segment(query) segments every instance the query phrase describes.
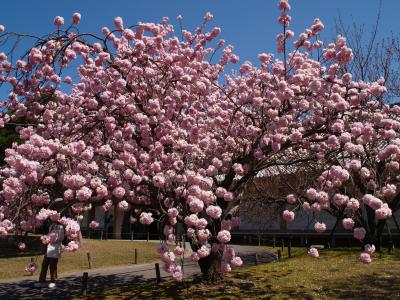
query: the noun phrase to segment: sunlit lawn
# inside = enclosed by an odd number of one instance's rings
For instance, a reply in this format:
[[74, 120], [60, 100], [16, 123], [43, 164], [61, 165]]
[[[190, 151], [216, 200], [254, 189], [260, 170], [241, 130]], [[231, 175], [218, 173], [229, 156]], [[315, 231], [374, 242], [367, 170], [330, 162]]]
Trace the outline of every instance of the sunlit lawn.
[[[74, 271], [88, 270], [88, 265], [87, 252], [90, 252], [92, 260], [92, 268], [99, 268], [132, 264], [134, 259], [134, 249], [138, 248], [138, 263], [152, 262], [158, 260], [159, 256], [156, 251], [156, 243], [124, 241], [104, 240], [84, 240], [83, 245], [76, 253], [63, 253], [58, 266], [58, 274]], [[0, 245], [0, 279], [7, 279], [18, 278], [26, 276], [25, 267], [30, 261], [30, 257], [37, 257], [37, 262], [40, 269], [42, 258], [37, 241], [33, 241], [32, 246], [27, 242], [28, 247], [25, 253], [20, 253], [15, 246], [11, 247], [8, 245]], [[37, 277], [40, 270], [37, 270], [34, 276]]]
[[[358, 259], [359, 249], [345, 250], [320, 250], [320, 258], [313, 258], [306, 255], [306, 249], [294, 249], [295, 257], [278, 262], [239, 269], [227, 275], [225, 282], [214, 286], [203, 285], [198, 278], [189, 278], [183, 283], [175, 283], [170, 280], [158, 285], [151, 283], [110, 290], [101, 295], [102, 299], [236, 299], [400, 299], [400, 250], [392, 254], [373, 254], [373, 262], [369, 265], [362, 265]], [[86, 297], [90, 299], [98, 299], [100, 295], [93, 294]]]

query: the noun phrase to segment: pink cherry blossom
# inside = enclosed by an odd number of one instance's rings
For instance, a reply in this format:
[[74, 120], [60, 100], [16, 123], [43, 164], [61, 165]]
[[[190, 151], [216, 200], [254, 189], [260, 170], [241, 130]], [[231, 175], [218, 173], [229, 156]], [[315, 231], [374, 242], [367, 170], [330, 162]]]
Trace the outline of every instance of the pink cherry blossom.
[[377, 198], [370, 194], [366, 194], [365, 196], [364, 194], [363, 200], [364, 204], [365, 204], [376, 210], [380, 208], [383, 204], [383, 202], [378, 198]]
[[241, 176], [244, 175], [244, 170], [242, 165], [237, 163], [232, 166], [233, 169], [236, 174]]
[[211, 205], [207, 207], [206, 212], [209, 216], [215, 219], [221, 218], [220, 217], [222, 213], [222, 209], [218, 206], [215, 206]]
[[123, 21], [121, 17], [116, 17], [114, 20], [115, 27], [118, 29], [123, 29]]
[[73, 23], [74, 24], [79, 24], [81, 19], [81, 14], [79, 13], [74, 13], [72, 17]]
[[372, 244], [367, 244], [364, 246], [364, 250], [366, 254], [367, 252], [370, 256], [371, 255], [375, 252], [375, 246]]
[[174, 249], [174, 251], [175, 255], [179, 256], [183, 254], [184, 253], [184, 249], [182, 247], [178, 246]]
[[35, 262], [31, 262], [25, 269], [26, 272], [30, 273], [30, 275], [33, 275], [37, 268], [37, 266]]
[[168, 216], [171, 218], [175, 218], [179, 215], [179, 211], [175, 208], [172, 208], [168, 209]]
[[197, 253], [200, 258], [203, 258], [209, 255], [210, 253], [210, 248], [206, 247], [208, 246], [203, 245], [203, 247], [202, 245], [198, 251], [197, 249]]
[[231, 236], [230, 232], [226, 230], [221, 230], [223, 231], [218, 232], [217, 239], [222, 243], [228, 243], [230, 241], [231, 237]]
[[230, 265], [234, 267], [238, 267], [242, 266], [243, 262], [241, 258], [239, 257], [235, 257], [230, 261]]
[[314, 257], [319, 257], [319, 254], [317, 249], [315, 248], [310, 248], [308, 251], [308, 255]]
[[325, 232], [326, 230], [326, 225], [324, 223], [316, 222], [314, 226], [315, 231], [319, 233]]
[[19, 244], [18, 242], [18, 247], [20, 251], [24, 251], [26, 248], [26, 244], [22, 242], [20, 242]]
[[99, 223], [93, 220], [93, 222], [92, 220], [89, 224], [89, 228], [91, 229], [95, 229], [99, 227]]
[[221, 229], [228, 230], [229, 232], [232, 228], [232, 221], [230, 220], [223, 220], [221, 223]]
[[197, 252], [193, 252], [191, 255], [191, 260], [195, 262], [196, 262], [200, 260], [200, 257], [198, 253]]
[[359, 209], [360, 205], [358, 200], [354, 198], [351, 198], [347, 204], [347, 208], [352, 209], [350, 210], [355, 211]]
[[288, 203], [291, 204], [295, 204], [297, 201], [296, 197], [294, 196], [296, 195], [290, 194], [286, 197]]
[[231, 267], [229, 263], [222, 263], [221, 267], [221, 271], [225, 273], [229, 272], [231, 271]]
[[176, 271], [172, 273], [172, 277], [175, 281], [179, 282], [183, 280], [183, 275], [182, 271]]
[[353, 232], [354, 238], [355, 238], [359, 240], [363, 240], [364, 239], [366, 234], [366, 230], [362, 227], [357, 227], [356, 229], [355, 227]]
[[287, 0], [280, 0], [279, 3], [279, 9], [284, 10], [290, 10], [291, 8], [291, 7]]
[[372, 261], [369, 253], [363, 252], [362, 254], [361, 252], [360, 258], [361, 262], [365, 264], [368, 264], [372, 262], [370, 261]]
[[150, 213], [142, 212], [140, 216], [139, 222], [142, 224], [146, 225], [150, 225], [154, 220], [152, 217], [152, 213]]
[[79, 248], [79, 244], [74, 241], [70, 241], [67, 246], [64, 247], [64, 251], [70, 252], [74, 252], [78, 250]]
[[54, 20], [54, 25], [58, 27], [59, 27], [63, 25], [64, 25], [64, 18], [60, 16], [56, 16]]
[[354, 228], [354, 224], [355, 224], [354, 220], [351, 218], [344, 218], [342, 221], [343, 226], [346, 230], [350, 230]]
[[293, 221], [295, 217], [295, 215], [293, 211], [290, 211], [286, 210], [284, 211], [282, 216], [285, 221], [290, 222], [288, 221]]
[[313, 200], [317, 197], [317, 191], [315, 189], [311, 188], [307, 190], [306, 193], [308, 199]]
[[163, 253], [168, 251], [169, 249], [168, 244], [164, 242], [160, 244], [157, 247], [157, 251], [159, 254], [163, 254]]
[[384, 203], [380, 208], [375, 210], [375, 215], [376, 219], [381, 220], [387, 219], [391, 217], [392, 215], [392, 210], [389, 208], [387, 203]]

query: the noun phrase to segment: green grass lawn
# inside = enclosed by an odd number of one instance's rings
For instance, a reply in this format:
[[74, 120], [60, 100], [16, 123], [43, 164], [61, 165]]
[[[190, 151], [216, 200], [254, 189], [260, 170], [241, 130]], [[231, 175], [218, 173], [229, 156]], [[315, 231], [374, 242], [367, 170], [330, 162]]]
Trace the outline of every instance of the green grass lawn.
[[[290, 259], [285, 259], [279, 262], [238, 269], [228, 274], [224, 283], [213, 286], [203, 285], [197, 277], [188, 279], [183, 283], [168, 281], [158, 285], [152, 283], [135, 286], [131, 286], [121, 289], [112, 289], [101, 295], [101, 299], [239, 299], [352, 299], [400, 299], [400, 250], [392, 254], [373, 254], [373, 262], [369, 265], [364, 265], [358, 261], [359, 249], [320, 250], [320, 258], [313, 258], [308, 256], [305, 249], [296, 248], [294, 252], [294, 257]], [[98, 299], [99, 295], [88, 295], [85, 299]]]
[[[88, 265], [87, 252], [90, 252], [92, 259], [92, 268], [101, 268], [105, 267], [133, 264], [134, 248], [138, 248], [138, 264], [155, 261], [159, 260], [159, 256], [156, 251], [157, 243], [138, 242], [132, 241], [96, 240], [90, 240], [84, 239], [82, 248], [74, 253], [63, 253], [58, 265], [58, 274], [74, 271], [82, 271], [88, 269]], [[0, 279], [7, 279], [20, 278], [24, 276], [31, 277], [26, 275], [25, 268], [30, 261], [30, 257], [38, 257], [37, 261], [39, 268], [34, 275], [35, 279], [40, 271], [40, 266], [42, 259], [42, 255], [40, 255], [40, 243], [33, 239], [27, 243], [27, 248], [25, 252], [19, 252], [14, 245], [0, 244]]]

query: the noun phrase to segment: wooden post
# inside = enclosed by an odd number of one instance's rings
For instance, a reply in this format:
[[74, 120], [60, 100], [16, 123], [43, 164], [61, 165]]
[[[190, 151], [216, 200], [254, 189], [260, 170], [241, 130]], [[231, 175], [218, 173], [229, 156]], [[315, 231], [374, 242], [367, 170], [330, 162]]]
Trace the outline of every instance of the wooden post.
[[261, 238], [259, 234], [258, 237], [258, 246], [261, 246]]
[[289, 237], [288, 246], [288, 258], [291, 258], [291, 237]]
[[394, 244], [392, 240], [390, 240], [388, 246], [388, 254], [391, 254], [392, 249], [393, 251], [394, 245]]
[[279, 248], [277, 252], [278, 257], [278, 261], [281, 261], [282, 257], [281, 251]]
[[83, 275], [82, 280], [82, 284], [81, 295], [86, 295], [87, 293], [88, 277], [88, 272], [84, 272]]
[[101, 230], [101, 240], [103, 240], [103, 230]]
[[[32, 256], [30, 262], [31, 264], [35, 263], [35, 258], [33, 257]], [[30, 273], [31, 277], [33, 274], [34, 273]]]
[[283, 253], [284, 249], [284, 240], [282, 237], [281, 242], [281, 250]]
[[135, 248], [134, 251], [134, 264], [137, 264], [138, 258], [137, 252], [137, 248]]
[[259, 264], [258, 255], [259, 254], [255, 253], [255, 264], [258, 265]]
[[131, 241], [133, 241], [133, 232], [131, 232]]
[[90, 270], [92, 267], [92, 261], [90, 252], [87, 252], [87, 256], [89, 268]]
[[149, 242], [149, 230], [147, 233], [147, 242]]
[[156, 277], [157, 283], [158, 285], [161, 281], [161, 279], [160, 272], [159, 263], [155, 263]]
[[388, 247], [388, 253], [390, 254], [393, 249], [394, 249], [394, 245], [393, 238], [390, 228], [388, 225], [387, 221], [386, 223], [386, 225], [388, 232], [389, 236]]
[[273, 237], [273, 248], [275, 248], [276, 244], [276, 239], [274, 235]]

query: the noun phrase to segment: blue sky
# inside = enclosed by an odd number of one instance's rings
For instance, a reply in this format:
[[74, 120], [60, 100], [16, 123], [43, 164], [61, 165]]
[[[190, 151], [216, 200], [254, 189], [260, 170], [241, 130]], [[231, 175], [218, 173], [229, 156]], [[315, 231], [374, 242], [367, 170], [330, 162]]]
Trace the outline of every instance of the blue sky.
[[[169, 16], [173, 23], [177, 15], [181, 14], [184, 18], [184, 26], [192, 30], [201, 22], [205, 12], [210, 11], [215, 15], [211, 26], [218, 26], [222, 28], [221, 37], [235, 46], [235, 51], [242, 59], [254, 60], [259, 52], [275, 52], [274, 37], [281, 30], [276, 21], [278, 13], [276, 0], [203, 0], [199, 1], [189, 0], [155, 0], [151, 1], [121, 0], [104, 1], [100, 0], [63, 1], [47, 0], [33, 1], [3, 0], [0, 12], [0, 24], [4, 24], [9, 31], [43, 34], [54, 29], [52, 22], [55, 15], [62, 15], [68, 22], [74, 12], [82, 13], [81, 31], [100, 32], [101, 27], [106, 25], [112, 27], [114, 17], [119, 16], [123, 17], [125, 25], [133, 25], [139, 21], [146, 22], [160, 21], [163, 16]], [[318, 0], [291, 0], [292, 30], [298, 33], [311, 24], [313, 18], [318, 17], [323, 21], [326, 26], [324, 36], [327, 40], [333, 37], [334, 20], [340, 13], [347, 24], [354, 22], [370, 25], [375, 19], [379, 0], [336, 0], [332, 1]], [[400, 9], [400, 0], [383, 0], [381, 27], [381, 34], [386, 35], [389, 31], [399, 32], [398, 13]]]
[[[235, 53], [240, 56], [241, 61], [248, 60], [255, 61], [258, 53], [265, 52], [276, 53], [275, 36], [282, 30], [277, 23], [279, 12], [277, 8], [278, 0], [203, 0], [199, 1], [191, 0], [158, 0], [148, 1], [126, 0], [84, 0], [78, 1], [34, 0], [30, 1], [14, 0], [3, 0], [0, 12], [0, 24], [5, 25], [6, 29], [11, 31], [41, 35], [54, 30], [53, 21], [55, 15], [62, 15], [69, 24], [73, 12], [78, 12], [82, 13], [82, 21], [79, 27], [82, 32], [92, 32], [100, 34], [100, 30], [104, 26], [113, 27], [113, 19], [117, 16], [123, 17], [125, 25], [133, 25], [140, 21], [145, 22], [159, 22], [164, 15], [170, 17], [171, 22], [176, 25], [176, 16], [180, 14], [184, 17], [184, 27], [191, 30], [202, 22], [204, 14], [208, 11], [213, 12], [214, 18], [210, 26], [218, 26], [222, 28], [221, 37], [235, 46]], [[324, 23], [326, 28], [322, 36], [326, 40], [331, 40], [334, 36], [334, 22], [340, 13], [346, 24], [350, 25], [354, 22], [371, 26], [375, 21], [379, 5], [379, 0], [336, 0], [332, 1], [318, 0], [291, 0], [292, 9], [290, 13], [293, 21], [291, 27], [295, 32], [296, 36], [312, 23], [314, 17], [319, 17]], [[380, 27], [380, 36], [388, 36], [391, 32], [398, 33], [400, 24], [398, 20], [398, 13], [400, 9], [400, 0], [383, 0]], [[0, 95], [4, 95], [5, 91], [0, 89]]]

